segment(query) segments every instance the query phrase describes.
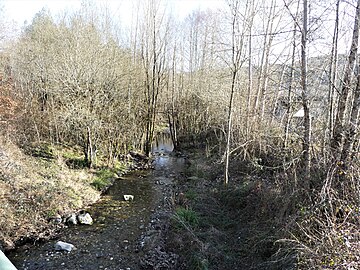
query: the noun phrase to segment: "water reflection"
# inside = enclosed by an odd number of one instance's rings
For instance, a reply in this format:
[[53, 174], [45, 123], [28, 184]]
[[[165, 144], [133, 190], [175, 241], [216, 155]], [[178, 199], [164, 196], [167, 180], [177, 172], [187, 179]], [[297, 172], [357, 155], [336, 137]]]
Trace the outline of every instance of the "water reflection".
[[169, 174], [180, 173], [184, 170], [185, 160], [183, 157], [176, 157], [176, 155], [173, 155], [174, 146], [169, 132], [158, 133], [152, 145], [152, 153], [154, 157], [154, 161], [155, 173], [158, 171], [164, 173], [168, 176]]
[[170, 134], [166, 132], [162, 132], [162, 133], [157, 134], [152, 145], [152, 153], [156, 155], [162, 155], [171, 153], [174, 149], [174, 147]]

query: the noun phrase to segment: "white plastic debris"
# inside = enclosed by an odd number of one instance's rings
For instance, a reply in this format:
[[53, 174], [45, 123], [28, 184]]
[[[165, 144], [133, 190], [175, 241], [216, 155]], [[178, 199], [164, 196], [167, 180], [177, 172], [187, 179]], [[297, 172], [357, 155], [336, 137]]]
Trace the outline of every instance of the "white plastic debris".
[[123, 196], [125, 201], [131, 201], [129, 200], [133, 201], [134, 200], [134, 196], [132, 195], [125, 195]]

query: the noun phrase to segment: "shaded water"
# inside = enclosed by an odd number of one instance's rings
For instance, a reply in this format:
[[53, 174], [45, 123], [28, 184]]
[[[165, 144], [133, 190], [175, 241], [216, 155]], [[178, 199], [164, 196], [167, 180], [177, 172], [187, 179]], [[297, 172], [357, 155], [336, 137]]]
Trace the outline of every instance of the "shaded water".
[[[154, 159], [154, 170], [149, 171], [137, 171], [116, 180], [114, 184], [100, 200], [88, 209], [94, 220], [94, 224], [90, 226], [73, 226], [65, 229], [57, 240], [33, 246], [25, 246], [10, 254], [8, 258], [20, 269], [34, 270], [39, 269], [109, 269], [140, 269], [139, 260], [143, 253], [139, 247], [139, 238], [141, 234], [151, 222], [151, 215], [160, 207], [164, 198], [162, 193], [166, 187], [171, 186], [173, 179], [184, 169], [184, 159], [169, 156], [173, 148], [170, 138], [166, 134], [157, 138], [153, 145]], [[67, 253], [54, 251], [54, 243], [58, 240], [74, 244], [77, 250]], [[134, 195], [134, 201], [126, 202], [122, 197], [126, 194]]]

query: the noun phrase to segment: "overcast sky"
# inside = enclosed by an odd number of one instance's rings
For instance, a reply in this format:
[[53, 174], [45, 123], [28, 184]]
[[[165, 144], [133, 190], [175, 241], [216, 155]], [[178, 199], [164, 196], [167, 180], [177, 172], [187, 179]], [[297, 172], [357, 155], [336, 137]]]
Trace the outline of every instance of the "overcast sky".
[[[5, 17], [1, 19], [7, 22], [16, 21], [17, 27], [12, 25], [7, 28], [6, 35], [10, 38], [18, 35], [20, 30], [24, 23], [30, 24], [35, 14], [45, 7], [50, 10], [51, 14], [55, 16], [65, 11], [75, 11], [80, 8], [82, 0], [0, 0], [0, 6], [4, 7]], [[172, 12], [172, 14], [180, 19], [182, 19], [197, 9], [213, 9], [226, 8], [226, 0], [161, 0], [166, 3]], [[99, 5], [108, 6], [116, 19], [120, 18], [120, 21], [125, 30], [129, 26], [133, 12], [133, 5], [139, 1], [146, 1], [144, 0], [88, 0], [94, 1]], [[342, 21], [340, 28], [343, 28], [340, 37], [339, 44], [341, 52], [347, 52], [349, 47], [349, 39], [353, 23], [352, 15], [355, 9], [344, 1], [341, 6], [344, 12], [349, 12], [350, 16], [350, 21]], [[316, 42], [311, 42], [310, 46], [315, 55], [326, 53], [324, 47], [330, 44], [333, 31], [333, 21], [326, 23], [329, 25], [328, 29], [324, 28], [320, 33], [323, 37]], [[281, 4], [283, 0], [278, 0]], [[311, 16], [318, 15], [313, 13]], [[279, 44], [282, 46], [282, 40]]]
[[[70, 11], [78, 9], [81, 4], [82, 0], [0, 0], [0, 2], [3, 6], [7, 20], [14, 21], [20, 26], [23, 26], [24, 22], [31, 23], [33, 16], [44, 7], [50, 10], [51, 14], [54, 15], [65, 10]], [[224, 5], [224, 0], [165, 0], [164, 2], [169, 3], [175, 15], [182, 18], [189, 14], [196, 9], [216, 9]], [[120, 15], [124, 20], [130, 20], [131, 13], [130, 11], [133, 2], [138, 0], [95, 0], [99, 3], [110, 6], [113, 12]]]

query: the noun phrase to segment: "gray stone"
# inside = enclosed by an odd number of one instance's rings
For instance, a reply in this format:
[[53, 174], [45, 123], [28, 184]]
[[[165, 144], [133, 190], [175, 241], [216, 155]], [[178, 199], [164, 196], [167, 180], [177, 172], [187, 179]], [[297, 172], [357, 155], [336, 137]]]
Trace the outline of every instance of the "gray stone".
[[82, 213], [78, 214], [77, 219], [79, 223], [80, 224], [87, 225], [91, 225], [93, 224], [93, 220], [90, 214], [86, 212], [80, 212]]
[[55, 245], [55, 250], [58, 251], [66, 251], [71, 252], [74, 248], [75, 250], [75, 246], [72, 244], [60, 241], [58, 241]]

